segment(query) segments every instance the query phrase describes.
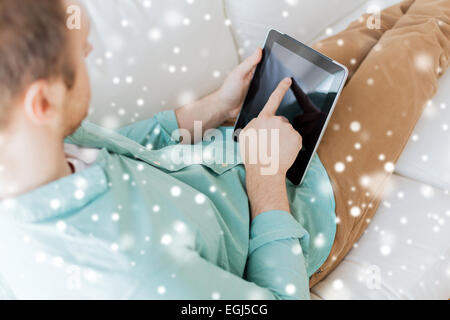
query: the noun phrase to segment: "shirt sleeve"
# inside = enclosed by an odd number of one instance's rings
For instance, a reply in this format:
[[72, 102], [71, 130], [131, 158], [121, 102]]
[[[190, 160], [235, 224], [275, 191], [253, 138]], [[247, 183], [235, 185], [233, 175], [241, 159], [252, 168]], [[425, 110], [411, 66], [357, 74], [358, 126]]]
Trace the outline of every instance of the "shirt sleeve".
[[176, 129], [179, 129], [174, 110], [169, 110], [157, 114], [152, 118], [135, 123], [118, 129], [118, 133], [129, 138], [146, 147], [154, 150], [158, 150], [167, 146], [179, 143], [179, 135]]
[[247, 265], [246, 276], [248, 280], [269, 289], [279, 298], [284, 298], [309, 299], [309, 277], [307, 276], [306, 263], [301, 244], [301, 240], [309, 239], [309, 235], [300, 223], [298, 223], [290, 213], [285, 211], [270, 211], [259, 214], [252, 222], [250, 233], [249, 255]]
[[[192, 249], [184, 248], [182, 252], [164, 253], [153, 262], [159, 265], [158, 269], [157, 282], [147, 283], [143, 282], [133, 293], [132, 298], [139, 299], [180, 299], [207, 300], [211, 299], [242, 300], [301, 299], [310, 299], [309, 280], [307, 275], [305, 261], [300, 245], [299, 239], [307, 236], [307, 232], [288, 212], [280, 211], [270, 211], [262, 214], [253, 220], [251, 233], [250, 248], [246, 273], [246, 279], [231, 273], [202, 258], [200, 254]], [[156, 293], [158, 287], [160, 295]]]

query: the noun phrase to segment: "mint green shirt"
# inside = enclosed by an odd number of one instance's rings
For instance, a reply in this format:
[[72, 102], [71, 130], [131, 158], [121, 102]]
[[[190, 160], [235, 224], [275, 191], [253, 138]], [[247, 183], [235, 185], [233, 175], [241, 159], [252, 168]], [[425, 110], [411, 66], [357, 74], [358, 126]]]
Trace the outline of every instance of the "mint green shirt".
[[[201, 151], [200, 158], [196, 147], [177, 144], [177, 123], [173, 110], [157, 114], [154, 118], [131, 125], [116, 132], [85, 122], [66, 142], [85, 147], [101, 149], [96, 163], [87, 169], [53, 182], [21, 196], [0, 202], [0, 294], [21, 299], [300, 299], [309, 299], [309, 278], [328, 257], [335, 235], [335, 203], [329, 178], [317, 155], [313, 159], [302, 186], [298, 187], [287, 181], [288, 194], [292, 213], [277, 211], [263, 212], [250, 222], [249, 205], [245, 187], [245, 170], [236, 152], [238, 146], [231, 138], [232, 131], [221, 128], [225, 138], [199, 144], [210, 147]], [[222, 151], [226, 161], [218, 163], [207, 160], [204, 152], [212, 147]], [[177, 161], [176, 154], [193, 155], [189, 161]]]

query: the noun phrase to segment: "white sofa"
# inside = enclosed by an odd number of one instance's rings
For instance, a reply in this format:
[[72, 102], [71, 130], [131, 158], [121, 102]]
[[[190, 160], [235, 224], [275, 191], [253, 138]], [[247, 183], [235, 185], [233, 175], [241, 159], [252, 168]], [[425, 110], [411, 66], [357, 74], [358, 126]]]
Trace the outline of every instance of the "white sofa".
[[[262, 46], [267, 30], [273, 27], [307, 43], [343, 29], [351, 21], [367, 11], [373, 5], [384, 7], [398, 1], [388, 0], [369, 1], [363, 0], [155, 0], [117, 0], [111, 1], [85, 0], [93, 22], [91, 39], [95, 48], [89, 62], [94, 94], [90, 120], [108, 127], [116, 127], [148, 117], [161, 110], [175, 108], [209, 93], [219, 87], [227, 73], [258, 46]], [[384, 200], [368, 229], [356, 246], [335, 271], [311, 290], [314, 299], [450, 299], [450, 71], [442, 78], [438, 95], [430, 102], [400, 160], [384, 196]]]

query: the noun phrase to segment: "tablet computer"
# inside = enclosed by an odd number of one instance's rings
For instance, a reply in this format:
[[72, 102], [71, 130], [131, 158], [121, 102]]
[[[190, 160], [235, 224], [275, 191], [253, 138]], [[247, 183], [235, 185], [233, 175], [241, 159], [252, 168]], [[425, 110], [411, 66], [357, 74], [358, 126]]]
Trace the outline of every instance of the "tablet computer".
[[276, 114], [287, 118], [293, 126], [302, 136], [303, 146], [292, 167], [288, 171], [287, 176], [290, 181], [297, 185], [302, 182], [308, 167], [323, 135], [339, 96], [345, 84], [348, 74], [347, 68], [287, 35], [271, 29], [267, 36], [263, 50], [263, 56], [261, 61], [258, 65], [251, 83], [242, 109], [235, 124], [235, 139], [239, 138], [236, 131], [245, 127], [253, 118], [257, 117], [280, 82], [287, 77], [291, 77], [293, 81]]

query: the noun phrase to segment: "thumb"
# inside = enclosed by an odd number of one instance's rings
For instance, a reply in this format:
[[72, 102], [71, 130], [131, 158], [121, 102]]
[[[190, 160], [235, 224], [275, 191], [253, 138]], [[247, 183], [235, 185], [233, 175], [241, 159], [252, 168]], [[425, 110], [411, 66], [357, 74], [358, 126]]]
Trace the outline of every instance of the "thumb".
[[238, 68], [241, 74], [245, 75], [254, 69], [262, 59], [262, 49], [258, 47], [255, 52], [241, 63]]
[[280, 105], [284, 98], [292, 83], [292, 82], [291, 78], [286, 78], [281, 81], [277, 87], [271, 95], [263, 110], [261, 111], [260, 115], [265, 116], [274, 116], [276, 113]]

